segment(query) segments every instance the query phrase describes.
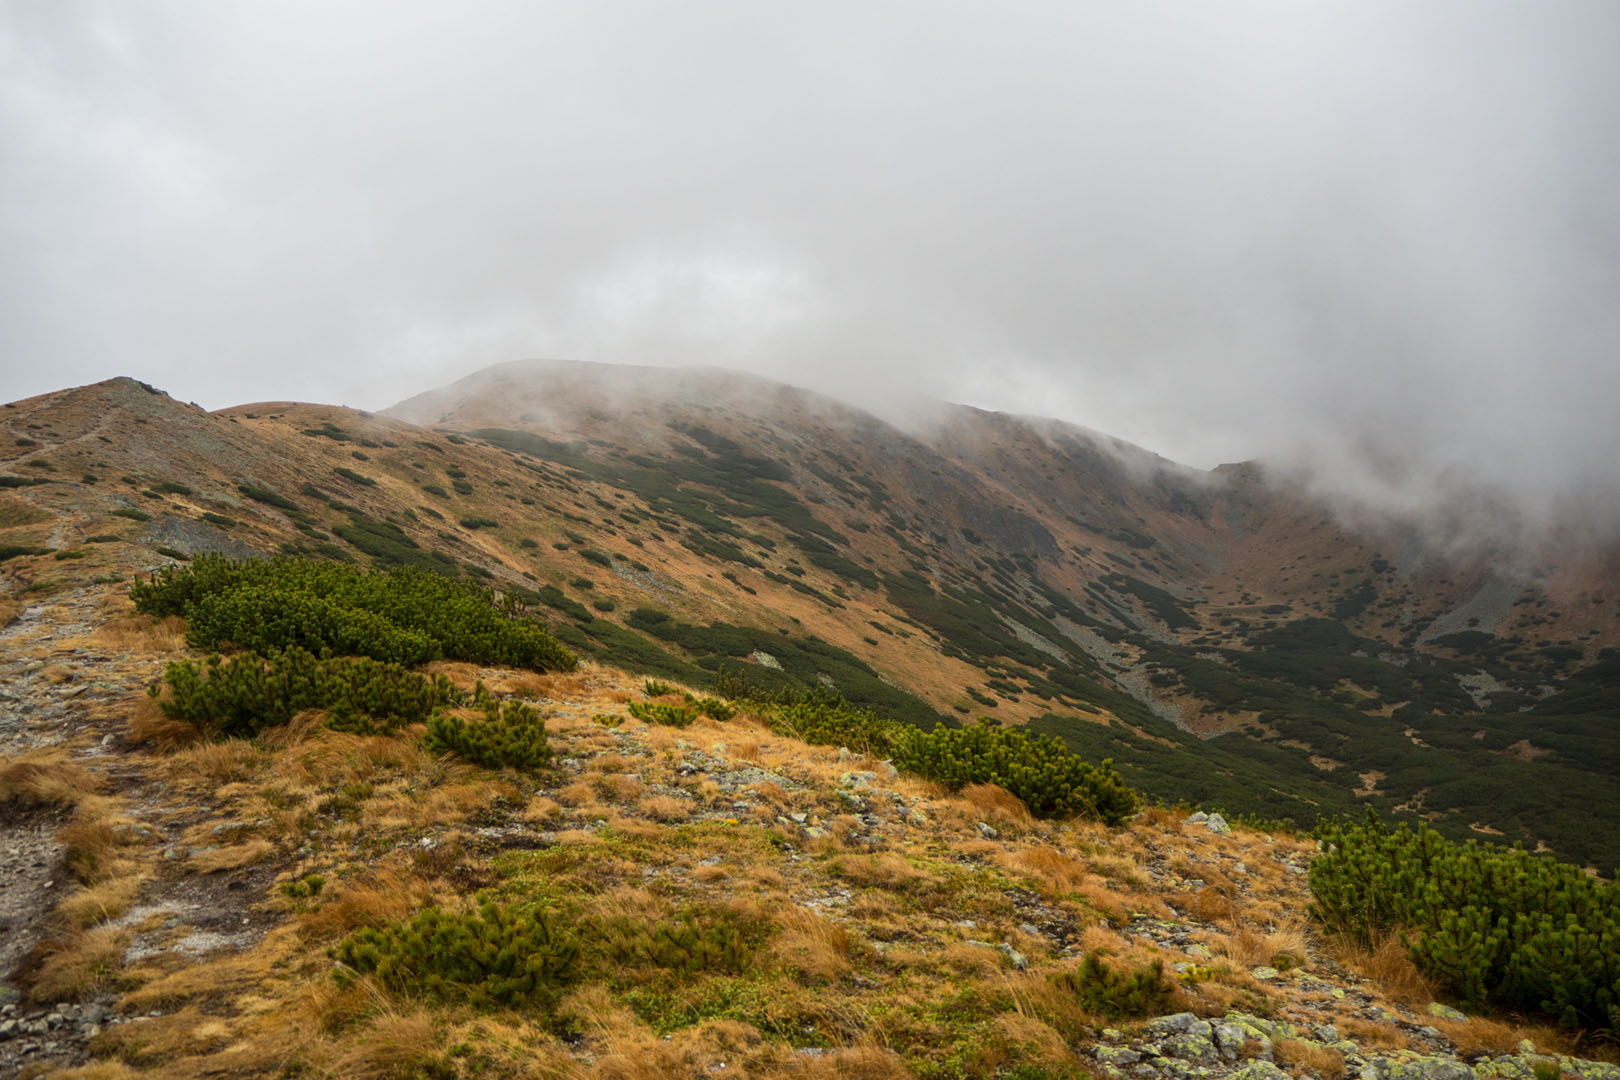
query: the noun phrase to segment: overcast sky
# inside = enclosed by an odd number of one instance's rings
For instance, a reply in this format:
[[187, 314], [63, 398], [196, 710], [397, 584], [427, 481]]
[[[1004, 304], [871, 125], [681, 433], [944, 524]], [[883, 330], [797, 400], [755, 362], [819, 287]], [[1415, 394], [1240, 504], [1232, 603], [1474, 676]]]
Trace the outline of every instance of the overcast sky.
[[1601, 501], [1620, 489], [1620, 4], [1469, 0], [1238, 3], [662, 2], [0, 0], [0, 400], [129, 373], [210, 408], [281, 397], [378, 408], [496, 361], [534, 357], [739, 367], [871, 403], [910, 393], [1079, 421], [1196, 466], [1255, 457], [1299, 461], [1419, 493], [1436, 479], [1490, 480], [1531, 503], [1573, 484]]

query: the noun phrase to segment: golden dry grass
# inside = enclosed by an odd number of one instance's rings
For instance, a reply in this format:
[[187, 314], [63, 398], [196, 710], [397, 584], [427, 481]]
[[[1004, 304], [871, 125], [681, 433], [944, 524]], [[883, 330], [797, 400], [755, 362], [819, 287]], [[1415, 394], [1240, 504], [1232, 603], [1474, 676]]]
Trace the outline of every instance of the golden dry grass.
[[1333, 1048], [1302, 1040], [1292, 1039], [1281, 1039], [1273, 1043], [1272, 1049], [1275, 1062], [1297, 1077], [1311, 1076], [1321, 1080], [1336, 1080], [1345, 1075], [1346, 1069], [1343, 1054]]
[[392, 868], [385, 868], [328, 888], [333, 897], [314, 910], [299, 917], [299, 924], [308, 936], [318, 939], [335, 938], [364, 926], [378, 926], [405, 918], [411, 911], [429, 901], [433, 894], [424, 880]]
[[182, 720], [172, 718], [165, 714], [158, 700], [143, 694], [130, 708], [128, 722], [130, 737], [135, 743], [149, 746], [161, 752], [167, 752], [195, 744], [204, 739], [204, 733], [194, 725]]
[[91, 992], [110, 986], [119, 970], [129, 934], [125, 929], [104, 926], [70, 933], [41, 943], [27, 962], [24, 983], [32, 1000], [43, 1003], [78, 999]]
[[1023, 874], [1037, 883], [1045, 896], [1060, 896], [1078, 890], [1091, 877], [1084, 863], [1056, 847], [1043, 844], [1000, 854], [997, 860], [1015, 872]]
[[640, 812], [657, 821], [666, 822], [683, 820], [691, 815], [695, 809], [691, 801], [668, 795], [657, 795], [644, 798], [638, 803]]
[[770, 942], [773, 957], [803, 980], [819, 983], [830, 983], [849, 975], [853, 969], [850, 960], [852, 937], [847, 929], [806, 908], [796, 905], [789, 905], [779, 909], [772, 918], [777, 931]]
[[238, 869], [264, 861], [276, 852], [275, 845], [269, 840], [258, 838], [242, 843], [201, 851], [190, 859], [191, 868], [195, 873], [208, 874]]
[[185, 643], [185, 622], [178, 615], [159, 618], [145, 615], [130, 615], [107, 620], [90, 635], [98, 646], [108, 650], [146, 654], [170, 654], [180, 651]]
[[131, 1080], [142, 1075], [123, 1062], [113, 1061], [101, 1061], [85, 1065], [54, 1071], [49, 1074], [50, 1080]]
[[348, 1046], [331, 1064], [332, 1074], [344, 1080], [390, 1080], [424, 1074], [426, 1069], [443, 1059], [444, 1023], [425, 1012], [414, 1011], [403, 1014], [386, 1013], [376, 1018], [350, 1040]]
[[128, 872], [91, 885], [82, 887], [70, 893], [59, 902], [56, 909], [56, 916], [72, 928], [87, 928], [116, 918], [124, 913], [137, 899], [147, 875], [142, 872]]
[[54, 749], [32, 751], [0, 761], [0, 803], [28, 809], [53, 806], [75, 807], [87, 795], [102, 789], [102, 780], [84, 767], [69, 760], [64, 750]]
[[1408, 1006], [1422, 1007], [1434, 999], [1434, 987], [1414, 965], [1397, 935], [1390, 934], [1369, 951], [1345, 940], [1335, 940], [1329, 944], [1329, 952], [1337, 960], [1371, 982], [1385, 997]]

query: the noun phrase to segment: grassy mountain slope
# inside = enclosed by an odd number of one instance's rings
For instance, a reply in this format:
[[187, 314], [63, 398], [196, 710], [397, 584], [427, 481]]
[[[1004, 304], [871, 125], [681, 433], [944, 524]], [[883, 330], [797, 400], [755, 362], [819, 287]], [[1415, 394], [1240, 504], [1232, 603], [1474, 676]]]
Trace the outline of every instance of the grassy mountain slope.
[[1614, 855], [1595, 839], [1620, 811], [1608, 703], [1617, 596], [1603, 595], [1602, 560], [1545, 565], [1515, 577], [1482, 560], [1443, 562], [1400, 524], [1351, 532], [1319, 504], [1245, 466], [1200, 473], [1072, 426], [946, 407], [908, 432], [823, 397], [735, 374], [571, 365], [504, 365], [374, 416], [323, 406], [274, 402], [209, 414], [125, 379], [14, 403], [4, 411], [0, 464], [18, 485], [0, 489], [0, 534], [14, 595], [45, 596], [63, 573], [113, 572], [126, 557], [153, 568], [176, 552], [282, 550], [379, 565], [410, 562], [488, 581], [544, 616], [572, 648], [609, 663], [698, 685], [737, 675], [764, 687], [829, 682], [850, 699], [925, 726], [990, 716], [1056, 733], [1093, 756], [1112, 756], [1151, 795], [1301, 821], [1362, 805], [1427, 816], [1449, 833], [1519, 839], [1610, 869]]

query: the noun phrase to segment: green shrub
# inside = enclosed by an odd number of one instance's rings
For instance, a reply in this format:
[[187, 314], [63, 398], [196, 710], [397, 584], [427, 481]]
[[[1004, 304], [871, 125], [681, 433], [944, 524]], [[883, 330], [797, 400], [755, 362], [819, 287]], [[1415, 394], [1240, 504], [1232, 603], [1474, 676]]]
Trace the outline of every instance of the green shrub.
[[362, 486], [375, 486], [376, 480], [356, 472], [345, 467], [339, 466], [334, 469], [334, 472], [353, 482]]
[[707, 716], [712, 719], [721, 722], [729, 720], [734, 716], [737, 710], [734, 705], [719, 699], [707, 696], [699, 699], [689, 694], [685, 696], [687, 705], [693, 709], [697, 714]]
[[533, 707], [518, 701], [496, 702], [479, 683], [474, 703], [483, 710], [483, 719], [470, 721], [442, 710], [429, 720], [424, 744], [434, 753], [454, 753], [469, 762], [489, 768], [511, 768], [526, 772], [537, 772], [549, 764], [552, 757], [543, 719]]
[[476, 914], [456, 914], [430, 907], [407, 922], [381, 928], [363, 928], [341, 942], [333, 951], [334, 958], [348, 970], [339, 969], [339, 979], [352, 978], [351, 972], [373, 976], [378, 983], [394, 993], [446, 1002], [465, 1002], [481, 1007], [551, 1006], [560, 992], [579, 974], [579, 943], [561, 919], [547, 911], [526, 911], [485, 903]]
[[154, 486], [155, 490], [161, 493], [188, 496], [194, 494], [193, 490], [186, 485], [171, 481], [164, 481]]
[[145, 512], [135, 508], [119, 508], [110, 512], [112, 516], [118, 516], [139, 522], [146, 522], [151, 520], [151, 515]]
[[608, 554], [597, 549], [591, 548], [586, 548], [579, 552], [580, 556], [592, 562], [605, 567], [611, 567], [613, 560]]
[[50, 548], [39, 546], [7, 544], [9, 545], [0, 545], [0, 563], [15, 557], [46, 554], [50, 552]]
[[278, 887], [281, 894], [290, 899], [303, 899], [312, 898], [319, 895], [323, 890], [325, 883], [324, 877], [318, 874], [311, 874], [299, 879], [281, 882]]
[[667, 683], [652, 678], [644, 681], [644, 691], [648, 697], [660, 697], [674, 693], [677, 688]]
[[24, 477], [8, 475], [2, 475], [0, 479], [0, 489], [7, 488], [16, 488], [42, 485], [51, 483], [50, 479], [34, 477]]
[[231, 528], [237, 526], [237, 521], [227, 516], [212, 512], [204, 512], [202, 516], [203, 520], [223, 528]]
[[1154, 961], [1128, 974], [1122, 974], [1111, 969], [1094, 950], [1085, 956], [1079, 969], [1056, 972], [1049, 977], [1054, 987], [1075, 997], [1087, 1012], [1111, 1019], [1152, 1016], [1168, 1012], [1173, 1005], [1173, 989], [1164, 976], [1162, 961]]
[[651, 702], [640, 703], [630, 702], [626, 707], [630, 715], [647, 723], [676, 727], [687, 727], [696, 719], [697, 713], [685, 706]]
[[57, 551], [54, 556], [55, 560], [59, 561], [80, 559], [85, 557], [88, 553], [82, 549], [74, 549]]
[[298, 504], [287, 498], [273, 491], [251, 485], [238, 485], [238, 491], [249, 499], [287, 511], [295, 511], [299, 509]]
[[1138, 798], [1113, 769], [1110, 759], [1095, 766], [1068, 751], [1058, 738], [981, 722], [976, 726], [954, 729], [939, 727], [930, 732], [907, 731], [894, 742], [893, 760], [896, 767], [956, 788], [973, 783], [996, 783], [1021, 799], [1035, 816], [1048, 817], [1084, 816], [1099, 819], [1110, 825], [1118, 825], [1137, 811]]
[[599, 929], [601, 951], [605, 959], [616, 968], [654, 968], [682, 975], [711, 974], [738, 974], [746, 970], [752, 953], [750, 929], [743, 920], [725, 909], [686, 911], [672, 918], [650, 924], [627, 917], [610, 918]]
[[[224, 737], [253, 737], [264, 729], [285, 723], [304, 709], [321, 709], [332, 713], [332, 727], [358, 732], [391, 731], [401, 725], [426, 721], [436, 708], [460, 701], [461, 695], [445, 677], [430, 678], [397, 665], [364, 658], [344, 657], [321, 659], [296, 646], [264, 657], [245, 653], [225, 660], [216, 655], [201, 665], [191, 660], [169, 663], [164, 678], [171, 695], [160, 702], [165, 715]], [[160, 690], [156, 683], [148, 691], [155, 694]]]
[[180, 561], [188, 561], [193, 557], [184, 552], [169, 546], [159, 546], [154, 549], [157, 553], [166, 557]]
[[156, 616], [180, 615], [187, 620], [187, 640], [195, 648], [212, 649], [227, 644], [263, 652], [296, 645], [314, 652], [348, 653], [406, 665], [444, 658], [541, 670], [570, 670], [578, 660], [538, 624], [500, 612], [489, 589], [415, 568], [402, 568], [388, 573], [366, 572], [352, 566], [292, 557], [234, 562], [215, 555], [203, 555], [187, 567], [162, 571], [130, 589], [137, 611]]
[[474, 516], [459, 519], [459, 522], [463, 527], [474, 530], [484, 528], [496, 528], [500, 524], [496, 520], [485, 517]]
[[882, 717], [872, 711], [854, 706], [830, 691], [817, 687], [786, 704], [761, 707], [773, 731], [813, 744], [843, 746], [875, 757], [888, 758], [893, 751], [896, 738], [912, 729]]
[[1563, 1025], [1620, 1035], [1620, 885], [1591, 878], [1577, 867], [1470, 840], [1462, 845], [1446, 840], [1426, 826], [1389, 829], [1370, 813], [1363, 824], [1327, 823], [1316, 833], [1327, 852], [1311, 864], [1312, 913], [1330, 930], [1368, 944], [1391, 932], [1401, 932], [1416, 966], [1469, 1006], [1543, 1011]]

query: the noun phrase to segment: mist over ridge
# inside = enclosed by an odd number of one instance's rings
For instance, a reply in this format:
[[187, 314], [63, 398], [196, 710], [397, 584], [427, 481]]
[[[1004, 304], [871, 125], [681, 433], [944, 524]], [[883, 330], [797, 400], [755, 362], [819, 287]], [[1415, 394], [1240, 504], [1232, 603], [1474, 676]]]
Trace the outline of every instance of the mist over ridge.
[[373, 409], [516, 355], [743, 369], [884, 411], [915, 397], [1079, 423], [1199, 468], [1259, 459], [1340, 497], [1408, 513], [1463, 499], [1492, 527], [1572, 517], [1612, 529], [1620, 433], [1609, 414], [1619, 395], [1620, 90], [1612, 76], [1620, 13], [1602, 4], [1249, 3], [1207, 12], [1162, 5], [985, 8], [957, 3], [879, 10], [842, 2], [788, 15], [725, 1], [696, 10], [643, 3], [545, 7], [487, 0], [471, 15], [424, 2], [162, 8], [74, 0], [8, 7], [0, 19], [0, 131], [10, 152], [0, 176], [0, 399], [132, 373], [215, 407], [286, 396]]

